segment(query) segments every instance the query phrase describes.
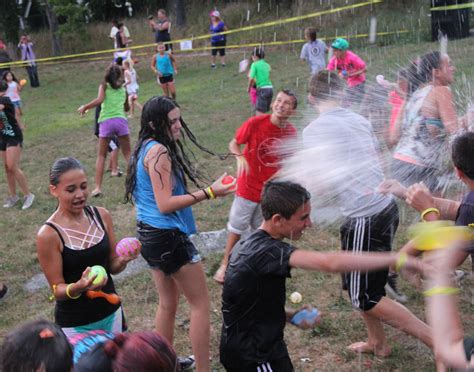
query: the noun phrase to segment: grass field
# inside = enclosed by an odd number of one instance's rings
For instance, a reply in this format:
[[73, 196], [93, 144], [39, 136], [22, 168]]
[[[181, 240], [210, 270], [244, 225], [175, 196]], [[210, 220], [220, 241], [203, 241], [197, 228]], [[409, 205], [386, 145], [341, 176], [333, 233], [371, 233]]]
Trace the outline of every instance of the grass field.
[[[26, 129], [22, 167], [37, 198], [31, 210], [23, 211], [18, 207], [0, 213], [0, 281], [5, 281], [11, 287], [11, 295], [0, 307], [0, 339], [12, 327], [29, 319], [42, 318], [53, 319], [53, 303], [48, 301], [49, 291], [45, 289], [32, 294], [26, 292], [22, 287], [28, 279], [40, 272], [35, 250], [35, 233], [55, 208], [55, 202], [48, 194], [48, 170], [55, 158], [63, 156], [75, 156], [85, 164], [91, 184], [94, 172], [96, 139], [92, 131], [92, 113], [81, 119], [76, 113], [77, 108], [94, 97], [106, 66], [105, 62], [82, 64], [69, 64], [40, 67], [41, 89], [25, 88], [23, 95]], [[288, 293], [297, 290], [303, 294], [305, 302], [314, 304], [327, 315], [321, 326], [313, 331], [301, 331], [291, 326], [287, 326], [286, 339], [297, 371], [338, 371], [371, 370], [431, 371], [434, 367], [430, 351], [417, 340], [386, 327], [393, 350], [392, 356], [386, 359], [363, 355], [354, 355], [345, 350], [346, 345], [366, 338], [365, 328], [359, 314], [352, 310], [345, 294], [341, 293], [339, 276], [293, 270], [293, 276], [288, 282]], [[250, 115], [245, 76], [237, 73], [237, 63], [243, 56], [243, 51], [228, 56], [228, 67], [210, 71], [208, 57], [181, 58], [177, 85], [178, 101], [182, 107], [183, 117], [202, 144], [218, 152], [224, 153], [235, 129]], [[131, 331], [152, 328], [157, 297], [149, 273], [144, 272], [117, 284]], [[291, 88], [298, 92], [301, 104], [299, 112], [294, 121], [300, 128], [306, 124], [305, 105], [307, 66], [298, 61], [299, 49], [269, 51], [267, 59], [273, 69], [272, 78], [276, 88]], [[438, 47], [436, 44], [422, 43], [399, 46], [364, 48], [356, 50], [369, 64], [369, 80], [373, 81], [375, 75], [381, 73], [393, 77], [395, 71], [416, 55]], [[134, 235], [135, 219], [133, 208], [122, 203], [124, 190], [123, 179], [109, 178], [106, 174], [103, 190], [105, 197], [90, 202], [107, 208], [112, 213], [117, 237]], [[221, 370], [218, 360], [218, 346], [221, 322], [220, 307], [221, 288], [213, 282], [212, 275], [219, 263], [220, 254], [207, 257], [204, 263], [207, 272], [212, 304], [212, 344], [213, 368]], [[194, 209], [199, 231], [220, 229], [225, 226], [231, 198], [198, 204]], [[449, 43], [449, 52], [458, 70], [457, 80], [464, 74], [472, 81], [474, 70], [471, 57], [474, 50], [474, 38]], [[337, 227], [325, 230], [313, 227], [297, 246], [318, 250], [339, 249]], [[226, 171], [232, 173], [236, 170], [232, 160], [221, 161], [195, 150], [199, 165], [212, 179]], [[148, 68], [149, 60], [142, 60], [137, 66], [139, 77], [141, 103], [161, 92]], [[187, 308], [183, 302], [178, 313], [175, 346], [180, 355], [191, 353], [187, 336], [189, 321]], [[468, 331], [474, 335], [474, 321], [471, 288], [474, 280], [468, 277], [464, 282], [461, 298], [463, 321]], [[409, 308], [423, 319], [423, 297], [402, 283], [402, 289], [410, 295]], [[130, 121], [132, 142], [136, 140], [139, 124], [138, 118]], [[0, 197], [5, 197], [7, 192], [3, 169], [0, 173]], [[406, 240], [406, 224], [399, 229], [397, 247]], [[20, 78], [27, 76], [23, 70], [16, 70]], [[300, 358], [311, 358], [303, 363]], [[121, 168], [126, 168], [121, 158]]]

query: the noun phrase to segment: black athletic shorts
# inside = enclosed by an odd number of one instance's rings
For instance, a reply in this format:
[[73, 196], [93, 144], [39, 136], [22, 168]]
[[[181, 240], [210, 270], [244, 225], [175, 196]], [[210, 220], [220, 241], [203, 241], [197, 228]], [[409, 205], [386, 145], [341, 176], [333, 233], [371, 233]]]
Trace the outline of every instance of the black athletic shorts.
[[272, 372], [270, 371], [277, 372], [293, 372], [294, 368], [292, 364], [291, 360], [288, 355], [287, 357], [258, 364], [256, 363], [243, 364], [241, 367], [230, 367], [224, 366], [227, 372]]
[[391, 169], [392, 177], [400, 182], [403, 186], [408, 187], [416, 183], [423, 182], [428, 188], [431, 192], [435, 192], [440, 190], [439, 175], [439, 171], [433, 168], [428, 167], [424, 167], [396, 159], [392, 159]]
[[[351, 251], [356, 254], [362, 252], [390, 252], [392, 248], [392, 243], [398, 226], [399, 220], [398, 207], [393, 200], [382, 212], [369, 217], [347, 218], [340, 229], [342, 250]], [[343, 274], [344, 288], [348, 290], [349, 296], [354, 307], [364, 311], [370, 310], [386, 295], [384, 287], [387, 281], [388, 273], [388, 269], [370, 272], [362, 271], [354, 271]]]
[[273, 88], [269, 87], [270, 88], [257, 88], [257, 94], [256, 109], [257, 111], [265, 113], [269, 111], [270, 109], [271, 104], [273, 96]]
[[196, 263], [201, 261], [201, 256], [187, 235], [178, 229], [159, 229], [142, 222], [137, 222], [137, 237], [140, 241], [142, 245], [141, 253], [144, 258], [152, 269], [156, 269], [161, 270], [164, 274], [169, 275], [175, 273], [183, 266], [189, 263]]
[[222, 40], [224, 41], [215, 42], [211, 42], [211, 46], [216, 49], [211, 49], [211, 52], [212, 56], [216, 56], [218, 52], [220, 56], [225, 56], [225, 52], [226, 40]]
[[22, 147], [23, 141], [23, 137], [18, 136], [14, 137], [0, 136], [0, 151], [5, 151], [9, 147], [15, 147], [19, 145]]
[[174, 75], [165, 75], [167, 76], [162, 76], [158, 78], [161, 85], [162, 84], [166, 84], [174, 81], [173, 76]]

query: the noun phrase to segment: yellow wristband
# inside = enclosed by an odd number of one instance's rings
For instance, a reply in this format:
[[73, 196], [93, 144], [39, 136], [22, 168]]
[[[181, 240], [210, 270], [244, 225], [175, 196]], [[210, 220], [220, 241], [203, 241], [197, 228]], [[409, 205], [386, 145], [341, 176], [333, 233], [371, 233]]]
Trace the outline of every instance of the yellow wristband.
[[66, 290], [66, 294], [68, 298], [73, 299], [77, 299], [82, 295], [80, 294], [76, 296], [75, 297], [71, 296], [69, 292], [70, 288], [74, 283], [71, 283], [67, 285]]
[[216, 197], [216, 196], [212, 188], [212, 186], [211, 188], [210, 186], [206, 189], [211, 199], [215, 199]]
[[400, 253], [397, 259], [395, 264], [395, 268], [396, 272], [399, 272], [405, 265], [407, 261], [408, 257], [406, 253], [402, 252], [403, 253]]
[[49, 298], [50, 301], [52, 301], [56, 298], [55, 297], [57, 286], [58, 285], [54, 284], [52, 286], [52, 294]]
[[428, 213], [435, 212], [438, 216], [439, 218], [440, 214], [440, 211], [436, 208], [426, 208], [421, 214], [421, 219], [426, 222], [425, 217]]
[[431, 297], [437, 295], [454, 295], [459, 293], [459, 288], [451, 287], [439, 286], [435, 286], [423, 292], [426, 297]]

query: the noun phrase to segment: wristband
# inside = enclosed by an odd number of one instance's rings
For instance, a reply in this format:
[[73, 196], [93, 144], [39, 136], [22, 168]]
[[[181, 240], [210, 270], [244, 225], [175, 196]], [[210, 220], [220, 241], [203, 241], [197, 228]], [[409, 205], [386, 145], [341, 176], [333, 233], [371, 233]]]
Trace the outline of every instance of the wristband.
[[202, 191], [203, 191], [206, 198], [207, 199], [209, 200], [210, 198], [209, 194], [207, 193], [206, 189], [202, 189]]
[[74, 283], [71, 283], [67, 285], [66, 290], [66, 294], [68, 298], [73, 299], [77, 299], [82, 295], [80, 294], [76, 296], [75, 297], [71, 296], [69, 292], [70, 288]]
[[453, 287], [437, 286], [435, 286], [423, 292], [426, 297], [431, 297], [437, 295], [454, 295], [459, 293], [460, 292], [459, 288]]
[[54, 284], [52, 286], [52, 294], [49, 298], [50, 301], [53, 301], [55, 297], [57, 286], [58, 285]]
[[210, 199], [215, 199], [216, 197], [216, 196], [211, 186], [209, 186], [206, 190], [210, 197]]
[[440, 211], [436, 208], [426, 208], [421, 214], [421, 219], [426, 222], [425, 217], [428, 213], [435, 212], [438, 216], [439, 218], [440, 214]]
[[401, 252], [398, 257], [395, 264], [395, 268], [396, 272], [399, 272], [405, 265], [407, 261], [408, 257], [406, 253], [402, 252]]

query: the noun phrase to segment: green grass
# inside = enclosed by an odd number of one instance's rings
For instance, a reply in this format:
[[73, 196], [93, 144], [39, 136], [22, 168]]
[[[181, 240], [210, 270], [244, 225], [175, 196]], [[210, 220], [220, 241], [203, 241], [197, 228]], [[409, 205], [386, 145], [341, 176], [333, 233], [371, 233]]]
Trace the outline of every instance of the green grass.
[[[35, 251], [35, 233], [55, 208], [55, 201], [48, 194], [48, 168], [57, 157], [69, 155], [79, 158], [88, 169], [90, 183], [93, 179], [96, 140], [92, 133], [92, 113], [81, 119], [76, 113], [77, 107], [94, 97], [106, 63], [97, 63], [56, 65], [40, 67], [41, 89], [26, 88], [23, 95], [26, 129], [22, 167], [38, 200], [30, 210], [22, 211], [18, 208], [3, 210], [0, 216], [0, 280], [8, 283], [12, 290], [11, 296], [0, 307], [0, 338], [14, 326], [27, 320], [42, 317], [53, 319], [53, 303], [47, 301], [49, 294], [47, 288], [29, 295], [22, 287], [30, 277], [40, 272]], [[298, 371], [400, 370], [407, 371], [430, 371], [434, 369], [431, 353], [416, 340], [390, 328], [386, 328], [394, 353], [390, 358], [382, 359], [370, 356], [355, 356], [344, 349], [349, 343], [365, 339], [366, 333], [361, 318], [349, 305], [345, 294], [341, 294], [339, 276], [294, 270], [293, 278], [288, 281], [288, 293], [297, 290], [303, 294], [304, 301], [315, 305], [327, 315], [320, 328], [309, 333], [287, 326], [286, 337], [293, 360]], [[229, 54], [227, 68], [210, 71], [208, 57], [179, 58], [180, 72], [177, 78], [178, 99], [182, 107], [183, 117], [203, 145], [224, 154], [235, 130], [250, 115], [245, 76], [236, 72], [238, 63], [244, 53]], [[116, 285], [124, 301], [124, 307], [131, 330], [152, 329], [157, 297], [149, 272], [143, 272]], [[272, 77], [276, 88], [292, 88], [299, 93], [301, 108], [294, 121], [300, 127], [304, 125], [307, 66], [298, 61], [297, 52], [290, 49], [269, 50], [267, 59], [273, 69]], [[396, 70], [418, 54], [436, 48], [437, 44], [413, 44], [355, 49], [369, 64], [369, 80], [373, 81], [375, 75], [381, 73], [393, 77]], [[91, 202], [109, 209], [113, 216], [117, 237], [134, 235], [134, 214], [132, 206], [122, 204], [123, 179], [110, 178], [106, 175], [103, 189], [105, 197]], [[218, 355], [218, 343], [221, 323], [220, 316], [220, 288], [211, 278], [219, 263], [220, 253], [207, 258], [204, 263], [208, 276], [208, 285], [211, 294], [213, 367], [219, 370]], [[200, 203], [194, 209], [199, 231], [220, 229], [225, 226], [231, 198]], [[337, 229], [321, 230], [314, 226], [297, 245], [304, 248], [320, 250], [339, 249]], [[450, 54], [458, 69], [472, 80], [474, 68], [469, 57], [474, 52], [474, 39], [450, 42]], [[221, 161], [195, 150], [199, 165], [211, 179], [225, 172], [235, 173], [235, 165], [232, 160]], [[183, 300], [178, 313], [175, 347], [180, 355], [191, 353], [187, 332], [189, 324], [187, 307]], [[148, 60], [142, 60], [138, 65], [141, 102], [161, 92], [148, 68]], [[468, 331], [474, 334], [473, 313], [469, 289], [474, 280], [466, 279], [460, 302], [463, 321]], [[410, 295], [408, 307], [423, 319], [423, 298], [403, 282], [402, 289]], [[130, 121], [132, 141], [136, 140], [140, 120], [134, 119]], [[406, 240], [406, 223], [399, 229], [397, 247]], [[5, 196], [7, 192], [3, 170], [0, 174], [0, 196]], [[26, 73], [19, 69], [15, 72], [22, 78]], [[304, 363], [299, 359], [307, 357], [312, 361]]]

